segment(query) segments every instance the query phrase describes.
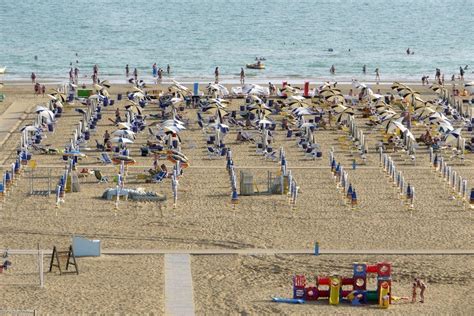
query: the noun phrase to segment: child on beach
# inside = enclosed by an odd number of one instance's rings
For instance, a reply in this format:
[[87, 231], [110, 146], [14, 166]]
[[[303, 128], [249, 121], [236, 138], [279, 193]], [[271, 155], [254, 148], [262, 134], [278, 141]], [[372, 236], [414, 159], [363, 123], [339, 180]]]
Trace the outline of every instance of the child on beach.
[[426, 288], [426, 284], [420, 279], [417, 276], [414, 280], [413, 285], [412, 299], [412, 303], [415, 303], [416, 301], [417, 291], [416, 293], [417, 288], [420, 288], [420, 303], [424, 303], [424, 292]]
[[43, 84], [41, 88], [43, 98], [45, 96], [46, 88], [44, 84]]

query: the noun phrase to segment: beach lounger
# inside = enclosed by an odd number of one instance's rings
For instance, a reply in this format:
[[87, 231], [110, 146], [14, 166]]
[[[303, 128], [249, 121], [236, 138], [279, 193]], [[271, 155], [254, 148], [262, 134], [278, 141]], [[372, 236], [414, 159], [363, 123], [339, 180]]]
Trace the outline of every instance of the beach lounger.
[[108, 178], [102, 175], [101, 171], [99, 170], [94, 170], [94, 174], [96, 178], [98, 181], [98, 183], [106, 183], [108, 182]]
[[209, 159], [213, 159], [211, 158], [217, 157], [219, 156], [219, 152], [212, 147], [210, 146], [208, 146], [207, 149]]
[[272, 161], [276, 161], [278, 159], [277, 156], [276, 151], [272, 151], [270, 147], [269, 150], [270, 148], [270, 152], [268, 149], [267, 152], [265, 154], [265, 159], [272, 160]]
[[160, 171], [159, 173], [155, 174], [152, 178], [152, 182], [155, 183], [160, 183], [167, 177], [168, 173], [165, 171]]
[[99, 158], [100, 161], [105, 164], [112, 164], [112, 161], [110, 157], [107, 152], [102, 152]]

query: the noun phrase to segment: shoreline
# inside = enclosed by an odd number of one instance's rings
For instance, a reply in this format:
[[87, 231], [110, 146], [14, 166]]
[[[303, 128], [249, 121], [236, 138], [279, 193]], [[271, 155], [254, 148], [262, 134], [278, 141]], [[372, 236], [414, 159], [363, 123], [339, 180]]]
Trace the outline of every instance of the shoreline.
[[[270, 81], [274, 84], [279, 85], [286, 81], [291, 84], [303, 84], [308, 81], [312, 85], [319, 85], [328, 82], [332, 83], [336, 82], [342, 85], [350, 85], [353, 79], [357, 80], [361, 83], [369, 85], [377, 85], [384, 86], [393, 84], [394, 82], [398, 82], [415, 85], [421, 85], [421, 80], [402, 78], [395, 78], [383, 79], [377, 83], [374, 79], [368, 79], [357, 77], [350, 78], [333, 76], [335, 77], [310, 77], [306, 78], [292, 77], [253, 78], [246, 78], [245, 83], [250, 84], [267, 85]], [[197, 83], [206, 85], [210, 83], [214, 83], [214, 78], [200, 77], [165, 77], [158, 84], [155, 78], [151, 77], [140, 77], [148, 85], [168, 85], [173, 83], [173, 80], [185, 85], [191, 85]], [[30, 78], [3, 78], [0, 75], [0, 82], [13, 86], [18, 86], [32, 84]], [[60, 78], [49, 77], [45, 78], [37, 78], [37, 82], [44, 84], [68, 84], [69, 80], [65, 78]], [[236, 77], [229, 78], [225, 77], [219, 80], [219, 83], [225, 85], [235, 85], [240, 86], [240, 78]], [[106, 80], [115, 85], [128, 85], [130, 84], [126, 78], [113, 78], [105, 77]], [[464, 81], [457, 80], [455, 81], [445, 81], [445, 85], [456, 84], [464, 82], [470, 82], [472, 78], [464, 78]], [[79, 78], [79, 84], [91, 85], [93, 81], [89, 78]], [[434, 84], [433, 79], [427, 86]]]

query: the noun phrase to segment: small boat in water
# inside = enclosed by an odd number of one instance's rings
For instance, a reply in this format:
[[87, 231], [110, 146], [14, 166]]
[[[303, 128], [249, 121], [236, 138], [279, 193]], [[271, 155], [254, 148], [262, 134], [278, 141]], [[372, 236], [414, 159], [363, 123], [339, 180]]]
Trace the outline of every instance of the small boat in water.
[[6, 71], [6, 67], [0, 67], [0, 74], [4, 74]]
[[246, 64], [246, 68], [253, 69], [265, 69], [265, 65], [262, 63], [260, 62], [256, 62], [258, 63], [250, 64]]

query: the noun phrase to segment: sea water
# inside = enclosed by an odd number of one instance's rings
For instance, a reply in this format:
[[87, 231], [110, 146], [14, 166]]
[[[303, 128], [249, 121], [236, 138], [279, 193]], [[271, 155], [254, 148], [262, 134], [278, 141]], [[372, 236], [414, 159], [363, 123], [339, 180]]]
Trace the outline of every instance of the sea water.
[[[222, 78], [238, 78], [241, 67], [254, 62], [255, 57], [265, 57], [266, 70], [245, 70], [247, 78], [264, 81], [270, 78], [285, 78], [292, 80], [315, 78], [330, 79], [329, 69], [333, 64], [336, 69], [335, 79], [343, 80], [355, 77], [374, 80], [374, 68], [379, 68], [382, 79], [420, 79], [423, 73], [434, 77], [435, 68], [440, 68], [447, 80], [463, 66], [470, 64], [465, 76], [471, 76], [474, 68], [474, 0], [293, 0], [182, 0], [178, 1], [120, 0], [0, 0], [0, 67], [7, 66], [6, 80], [26, 78], [34, 71], [41, 78], [67, 78], [71, 63], [79, 68], [81, 77], [90, 76], [95, 62], [99, 65], [101, 78], [124, 78], [126, 64], [130, 65], [131, 73], [136, 66], [140, 76], [151, 76], [151, 67], [154, 62], [164, 69], [170, 64], [173, 77], [184, 80], [194, 78], [205, 80], [213, 78], [215, 66], [219, 66]], [[367, 76], [361, 76], [364, 63], [367, 67]], [[408, 47], [414, 55], [405, 54]]]

